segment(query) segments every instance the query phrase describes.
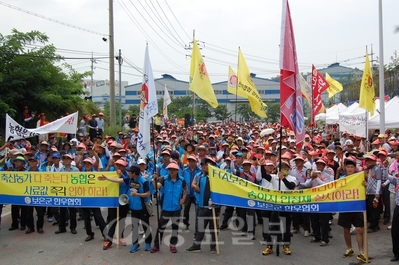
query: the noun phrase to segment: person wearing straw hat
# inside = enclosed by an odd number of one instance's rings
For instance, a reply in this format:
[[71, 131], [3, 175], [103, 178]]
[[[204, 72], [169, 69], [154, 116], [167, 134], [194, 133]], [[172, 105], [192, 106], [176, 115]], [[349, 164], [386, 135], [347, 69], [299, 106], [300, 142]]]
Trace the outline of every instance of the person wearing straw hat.
[[177, 163], [171, 162], [167, 167], [169, 174], [167, 177], [159, 177], [155, 171], [154, 176], [154, 185], [157, 185], [156, 189], [164, 189], [161, 198], [161, 208], [162, 210], [153, 246], [150, 251], [151, 253], [155, 253], [159, 251], [159, 244], [162, 239], [164, 231], [170, 219], [172, 223], [172, 234], [170, 240], [170, 252], [174, 253], [178, 252], [176, 246], [178, 242], [178, 237], [177, 237], [179, 221], [182, 207], [184, 204], [188, 191], [186, 181], [178, 175], [179, 167]]

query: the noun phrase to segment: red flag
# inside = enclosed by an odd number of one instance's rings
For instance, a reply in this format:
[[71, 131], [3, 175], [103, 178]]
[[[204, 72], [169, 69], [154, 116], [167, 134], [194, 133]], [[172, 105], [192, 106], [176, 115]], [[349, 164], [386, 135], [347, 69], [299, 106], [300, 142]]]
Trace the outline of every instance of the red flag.
[[323, 76], [323, 75], [318, 72], [316, 68], [312, 64], [312, 114], [312, 118], [311, 123], [314, 124], [314, 118], [320, 111], [323, 105], [322, 102], [321, 94], [329, 87], [329, 85]]
[[300, 83], [300, 74], [298, 68], [295, 40], [292, 24], [288, 0], [283, 0], [281, 33], [280, 50], [280, 100], [281, 122], [281, 126], [287, 126], [295, 132], [297, 144], [303, 141], [305, 137], [304, 119], [302, 95]]

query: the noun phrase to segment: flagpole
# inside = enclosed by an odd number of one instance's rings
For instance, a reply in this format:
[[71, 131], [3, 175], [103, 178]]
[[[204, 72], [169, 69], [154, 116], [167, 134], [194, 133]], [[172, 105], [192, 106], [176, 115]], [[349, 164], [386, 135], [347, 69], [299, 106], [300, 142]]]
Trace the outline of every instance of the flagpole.
[[379, 85], [380, 107], [380, 132], [381, 134], [385, 134], [385, 120], [384, 93], [385, 95], [384, 86], [384, 57], [383, 32], [383, 28], [382, 7], [382, 0], [379, 0]]
[[366, 132], [365, 130], [366, 144], [366, 152], [370, 151], [369, 150], [368, 137], [368, 112], [369, 111], [365, 110], [365, 114], [366, 124], [365, 128]]
[[[278, 172], [281, 172], [282, 166], [282, 132], [283, 132], [282, 128], [283, 128], [282, 124], [280, 124], [280, 134], [279, 147], [280, 145], [279, 152], [279, 163]], [[280, 252], [280, 242], [278, 241], [279, 237], [277, 235], [276, 252], [276, 256], [279, 256]], [[278, 190], [280, 191], [281, 189], [281, 181], [279, 178]], [[280, 218], [278, 210], [277, 212], [277, 218], [278, 222], [280, 222]], [[281, 228], [280, 226], [280, 230], [281, 232]], [[282, 240], [282, 237], [281, 238]]]
[[[237, 72], [237, 82], [236, 89], [235, 108], [235, 126], [237, 123], [237, 113], [238, 97], [238, 88], [239, 84], [238, 71]], [[237, 71], [239, 68], [239, 58], [238, 56]], [[240, 48], [239, 46], [239, 50], [240, 52]]]
[[[159, 205], [159, 199], [158, 186], [158, 182], [157, 178], [154, 178], [155, 189], [156, 199], [156, 203], [157, 221], [157, 228], [160, 247], [162, 245], [162, 241], [160, 235], [160, 224]], [[156, 159], [155, 140], [155, 130], [154, 119], [153, 117], [151, 118], [152, 124], [152, 129], [153, 147], [153, 154], [154, 152], [153, 160], [155, 171], [153, 171], [157, 173], [156, 163]], [[157, 176], [158, 178], [158, 173]]]
[[365, 249], [366, 263], [369, 263], [369, 259], [368, 242], [368, 238], [367, 221], [367, 216], [366, 211], [363, 212], [364, 226], [364, 237]]
[[[312, 137], [314, 126], [314, 116], [313, 118], [314, 112], [314, 103], [313, 105], [314, 101], [313, 81], [312, 79], [310, 84], [311, 92], [311, 105], [310, 103], [311, 107], [311, 134], [310, 134]], [[310, 140], [313, 141], [313, 138]], [[313, 74], [313, 71], [312, 72]]]

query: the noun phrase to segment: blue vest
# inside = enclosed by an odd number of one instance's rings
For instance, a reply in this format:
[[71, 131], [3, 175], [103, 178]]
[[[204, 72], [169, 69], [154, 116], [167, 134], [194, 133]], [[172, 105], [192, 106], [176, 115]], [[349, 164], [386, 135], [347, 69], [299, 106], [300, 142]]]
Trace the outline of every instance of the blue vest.
[[179, 177], [174, 181], [169, 177], [168, 177], [164, 179], [163, 191], [162, 202], [162, 210], [169, 211], [177, 211], [181, 210], [181, 205], [180, 207], [179, 202], [182, 197], [184, 189], [183, 186], [183, 179]]
[[197, 174], [201, 172], [201, 171], [197, 166], [192, 172], [189, 167], [185, 167], [183, 171], [183, 177], [186, 182], [186, 183], [188, 187], [188, 195], [189, 197], [193, 197], [195, 192], [193, 188], [191, 188], [192, 181]]
[[[196, 197], [196, 201], [199, 207], [202, 208], [208, 207], [209, 206], [204, 206], [205, 204], [208, 205], [208, 201], [205, 202], [204, 200], [206, 189], [206, 182], [209, 181], [207, 176], [201, 173], [199, 176], [198, 183], [200, 188], [200, 192], [198, 195], [198, 197]], [[220, 208], [220, 205], [216, 205], [215, 208]]]
[[[131, 210], [142, 210], [143, 208], [143, 202], [147, 201], [150, 199], [148, 197], [144, 199], [138, 196], [131, 196], [130, 193], [131, 193], [129, 189], [127, 196], [128, 194], [129, 200], [129, 206]], [[130, 179], [129, 184], [130, 188], [128, 189], [133, 188], [137, 189], [137, 193], [144, 193], [143, 185], [146, 180], [142, 177], [140, 175], [136, 181], [134, 181], [131, 179]]]

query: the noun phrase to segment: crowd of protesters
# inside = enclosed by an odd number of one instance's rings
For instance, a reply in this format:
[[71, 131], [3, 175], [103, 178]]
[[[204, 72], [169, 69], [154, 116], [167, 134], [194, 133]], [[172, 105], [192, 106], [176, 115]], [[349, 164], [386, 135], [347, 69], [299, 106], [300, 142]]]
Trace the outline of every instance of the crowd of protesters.
[[[355, 255], [350, 234], [355, 232], [358, 245], [358, 260], [365, 262], [363, 246], [363, 228], [370, 233], [380, 230], [382, 224], [391, 229], [394, 256], [391, 261], [399, 260], [399, 180], [399, 148], [399, 129], [393, 134], [389, 129], [384, 132], [374, 131], [369, 139], [357, 137], [346, 132], [340, 133], [337, 125], [318, 128], [309, 128], [303, 142], [297, 145], [295, 133], [286, 128], [281, 129], [278, 123], [237, 123], [231, 120], [220, 123], [197, 123], [186, 127], [159, 115], [154, 118], [155, 130], [151, 130], [151, 150], [146, 157], [140, 157], [137, 149], [138, 123], [135, 115], [124, 117], [125, 131], [114, 135], [104, 135], [104, 113], [84, 115], [78, 126], [76, 135], [63, 135], [51, 134], [42, 136], [38, 146], [31, 145], [27, 139], [6, 142], [0, 149], [5, 152], [3, 171], [45, 171], [49, 172], [76, 171], [114, 171], [120, 176], [116, 180], [105, 175], [98, 180], [118, 182], [120, 186], [120, 193], [129, 196], [128, 204], [119, 206], [119, 217], [115, 209], [109, 209], [105, 220], [99, 208], [81, 209], [72, 208], [36, 207], [12, 205], [12, 223], [9, 230], [25, 230], [26, 235], [35, 232], [34, 209], [37, 215], [36, 229], [38, 233], [44, 233], [43, 226], [45, 215], [48, 221], [59, 227], [55, 234], [66, 233], [68, 224], [72, 234], [76, 234], [77, 219], [83, 219], [87, 235], [85, 241], [94, 240], [94, 233], [91, 228], [92, 216], [100, 228], [104, 241], [103, 250], [109, 249], [115, 241], [115, 218], [122, 220], [130, 213], [134, 220], [131, 253], [137, 252], [140, 248], [138, 241], [140, 232], [144, 232], [145, 250], [154, 253], [159, 252], [159, 244], [169, 220], [172, 220], [172, 235], [170, 239], [170, 252], [177, 253], [177, 236], [180, 220], [185, 230], [194, 232], [194, 243], [185, 252], [200, 252], [206, 226], [210, 229], [212, 237], [210, 250], [213, 254], [216, 250], [216, 240], [214, 230], [238, 229], [251, 240], [255, 239], [256, 222], [261, 227], [280, 218], [285, 218], [285, 232], [279, 239], [283, 244], [283, 254], [291, 255], [291, 236], [301, 233], [322, 247], [328, 246], [332, 236], [330, 231], [334, 213], [279, 213], [226, 206], [218, 228], [213, 226], [211, 208], [215, 207], [218, 216], [222, 208], [210, 202], [210, 192], [208, 176], [208, 165], [212, 165], [244, 179], [270, 189], [293, 190], [315, 187], [364, 170], [364, 186], [366, 190], [367, 217], [368, 227], [364, 227], [363, 213], [340, 213], [338, 219], [338, 224], [343, 227], [346, 248], [343, 259]], [[157, 233], [153, 236], [148, 224], [152, 215], [145, 205], [155, 198], [159, 198], [161, 210]], [[262, 236], [266, 246], [262, 254], [266, 256], [273, 252], [272, 236], [274, 232], [271, 226], [262, 228]], [[234, 213], [245, 222], [239, 228], [233, 220]], [[265, 134], [261, 132], [268, 127], [274, 129], [273, 133]], [[120, 244], [127, 244], [120, 229]], [[195, 216], [190, 216], [190, 207], [195, 207]], [[26, 114], [26, 123], [31, 122]]]

